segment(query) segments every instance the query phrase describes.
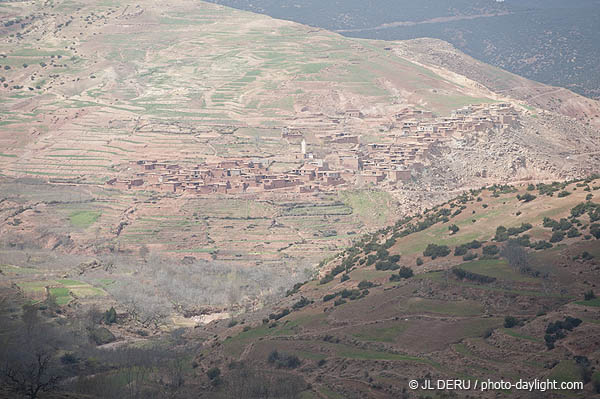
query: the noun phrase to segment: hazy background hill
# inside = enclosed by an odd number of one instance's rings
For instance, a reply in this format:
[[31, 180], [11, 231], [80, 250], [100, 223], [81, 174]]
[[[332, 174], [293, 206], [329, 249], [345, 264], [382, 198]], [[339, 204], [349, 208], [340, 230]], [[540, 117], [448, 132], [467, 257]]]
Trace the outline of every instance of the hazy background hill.
[[578, 0], [573, 2], [529, 0], [520, 1], [510, 0], [499, 2], [491, 0], [453, 0], [449, 1], [433, 0], [414, 2], [403, 0], [395, 1], [383, 0], [359, 1], [355, 0], [328, 2], [309, 0], [303, 1], [281, 0], [210, 0], [216, 3], [267, 14], [277, 18], [287, 19], [336, 31], [348, 36], [374, 39], [397, 40], [430, 37], [446, 40], [473, 57], [515, 73], [548, 84], [565, 87], [584, 95], [595, 98], [600, 98], [600, 77], [596, 61], [600, 56], [600, 48], [597, 38], [600, 27], [600, 2], [596, 0]]

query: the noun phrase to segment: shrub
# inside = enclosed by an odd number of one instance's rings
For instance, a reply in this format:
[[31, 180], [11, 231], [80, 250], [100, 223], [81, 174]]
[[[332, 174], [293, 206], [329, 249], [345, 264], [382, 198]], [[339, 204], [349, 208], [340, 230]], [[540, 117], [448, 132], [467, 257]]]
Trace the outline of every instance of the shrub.
[[363, 280], [358, 284], [358, 288], [362, 290], [363, 289], [367, 289], [373, 287], [375, 284], [369, 281]]
[[506, 241], [508, 238], [508, 234], [507, 229], [503, 226], [498, 226], [496, 230], [496, 233], [494, 239], [495, 241], [500, 242]]
[[536, 250], [540, 250], [552, 248], [553, 245], [550, 243], [544, 240], [542, 240], [535, 243], [532, 243], [532, 248], [534, 248]]
[[584, 293], [584, 299], [585, 301], [589, 301], [595, 299], [596, 297], [595, 293], [591, 290]]
[[596, 239], [600, 239], [600, 224], [595, 223], [590, 226], [590, 231], [589, 229], [590, 234], [596, 238]]
[[338, 296], [338, 293], [334, 293], [332, 294], [328, 294], [323, 297], [323, 302], [326, 302], [331, 300]]
[[518, 325], [519, 322], [518, 321], [515, 317], [511, 316], [506, 316], [504, 320], [504, 327], [507, 328], [512, 328], [517, 325]]
[[419, 266], [423, 264], [423, 262], [422, 258], [418, 257], [416, 260], [416, 265]]
[[548, 349], [552, 349], [555, 347], [554, 343], [559, 340], [566, 337], [565, 331], [571, 331], [583, 322], [579, 319], [568, 316], [562, 321], [559, 320], [548, 324], [544, 338]]
[[460, 230], [458, 226], [455, 224], [452, 225], [448, 227], [448, 230], [451, 231], [451, 234], [455, 234]]
[[571, 193], [565, 190], [564, 190], [560, 192], [559, 191], [558, 196], [560, 198], [565, 197], [571, 194]]
[[402, 267], [401, 267], [398, 273], [399, 276], [406, 279], [412, 277], [413, 275], [414, 274], [412, 269], [408, 267], [404, 266]]
[[273, 313], [269, 315], [269, 319], [274, 320], [278, 320], [286, 316], [291, 313], [289, 309], [285, 308], [287, 309], [283, 309], [281, 312], [277, 313]]
[[389, 258], [388, 259], [388, 260], [393, 263], [397, 263], [400, 259], [402, 257], [398, 254], [387, 257]]
[[391, 262], [388, 260], [384, 260], [382, 261], [378, 261], [375, 266], [376, 270], [384, 271], [389, 270], [397, 270], [400, 266], [395, 263]]
[[278, 352], [277, 350], [273, 350], [269, 355], [267, 359], [269, 363], [274, 365], [279, 368], [291, 368], [289, 369], [297, 368], [301, 363], [300, 359], [295, 355], [283, 353]]
[[499, 252], [499, 250], [498, 246], [494, 245], [489, 245], [483, 247], [482, 253], [487, 256], [493, 256], [498, 254]]
[[70, 352], [68, 352], [66, 353], [60, 357], [61, 363], [66, 364], [74, 364], [78, 362], [79, 361], [77, 357], [72, 353]]
[[557, 229], [564, 231], [566, 231], [573, 227], [572, 223], [570, 222], [566, 219], [562, 217], [558, 223]]
[[293, 309], [296, 310], [300, 309], [312, 303], [312, 301], [311, 301], [306, 298], [302, 296], [301, 299], [292, 306]]
[[573, 227], [567, 231], [567, 237], [572, 238], [581, 236], [581, 234], [577, 228]]
[[537, 197], [529, 193], [525, 193], [524, 195], [517, 195], [517, 199], [524, 202], [529, 202], [537, 198]]
[[348, 280], [350, 280], [350, 276], [348, 274], [344, 274], [344, 276], [343, 274], [340, 280], [340, 282], [344, 282]]
[[388, 251], [384, 248], [379, 248], [376, 253], [377, 259], [381, 259], [380, 260], [387, 258], [389, 255], [389, 251]]
[[457, 278], [461, 280], [465, 279], [482, 283], [487, 284], [485, 283], [490, 283], [496, 281], [496, 278], [488, 276], [467, 271], [461, 268], [455, 267], [451, 269], [453, 273]]
[[586, 251], [584, 251], [581, 255], [581, 259], [585, 260], [586, 261], [594, 259], [594, 256], [588, 252]]
[[104, 323], [109, 325], [117, 322], [117, 315], [115, 310], [114, 307], [111, 307], [110, 309], [105, 312], [103, 317], [104, 321]]
[[597, 371], [593, 373], [590, 379], [595, 392], [596, 393], [600, 393], [600, 371]]
[[212, 367], [207, 371], [207, 375], [210, 380], [214, 380], [219, 377], [220, 377], [221, 373], [221, 370], [217, 367]]
[[334, 277], [331, 275], [329, 274], [325, 276], [319, 281], [320, 286], [328, 283], [332, 281]]
[[298, 292], [301, 287], [306, 283], [304, 282], [300, 282], [295, 284], [294, 284], [293, 288], [287, 291], [286, 293], [286, 297], [290, 296]]
[[555, 231], [550, 239], [551, 244], [552, 243], [556, 243], [561, 241], [564, 239], [565, 233], [561, 231]]
[[377, 257], [375, 255], [371, 254], [367, 256], [366, 265], [369, 266], [373, 264], [377, 259]]
[[424, 256], [428, 256], [432, 258], [432, 259], [436, 259], [438, 257], [444, 257], [449, 255], [451, 251], [448, 247], [449, 246], [443, 245], [429, 244], [423, 253]]
[[481, 247], [482, 245], [482, 243], [476, 240], [474, 240], [466, 244], [463, 245], [465, 245], [470, 249], [477, 249]]
[[454, 252], [454, 256], [461, 256], [465, 255], [468, 251], [468, 249], [465, 245], [461, 245], [456, 247]]

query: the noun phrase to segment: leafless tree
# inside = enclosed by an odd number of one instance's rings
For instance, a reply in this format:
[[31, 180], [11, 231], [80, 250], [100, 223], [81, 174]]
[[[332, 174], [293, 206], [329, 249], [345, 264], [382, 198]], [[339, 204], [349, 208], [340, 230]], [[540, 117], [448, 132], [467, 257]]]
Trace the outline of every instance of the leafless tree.
[[529, 255], [525, 249], [517, 243], [512, 240], [509, 240], [503, 249], [501, 255], [506, 258], [510, 266], [514, 268], [518, 271], [522, 273], [528, 273], [531, 271], [530, 264], [530, 259]]
[[235, 398], [262, 399], [278, 398], [285, 399], [295, 399], [299, 398], [301, 392], [306, 389], [306, 385], [299, 376], [254, 370], [244, 365], [240, 365], [229, 372], [226, 376], [227, 385], [226, 386], [228, 397]]
[[55, 387], [60, 378], [60, 369], [56, 363], [56, 354], [61, 342], [60, 336], [56, 330], [42, 321], [37, 313], [37, 309], [31, 306], [26, 306], [23, 313], [22, 322], [3, 332], [3, 339], [1, 343], [0, 356], [1, 377], [4, 383], [15, 391], [32, 399], [37, 398], [40, 393], [51, 390]]

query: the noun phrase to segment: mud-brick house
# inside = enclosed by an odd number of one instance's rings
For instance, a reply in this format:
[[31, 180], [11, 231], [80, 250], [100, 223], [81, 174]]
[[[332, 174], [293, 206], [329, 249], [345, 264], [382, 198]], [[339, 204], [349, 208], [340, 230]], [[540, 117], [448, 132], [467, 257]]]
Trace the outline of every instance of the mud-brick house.
[[405, 182], [410, 180], [411, 178], [411, 171], [406, 169], [395, 169], [397, 170], [392, 170], [386, 171], [387, 176], [389, 180], [395, 183], [398, 182]]
[[298, 192], [301, 193], [310, 193], [315, 192], [317, 188], [316, 187], [312, 185], [308, 185], [304, 184], [297, 187]]
[[381, 173], [377, 173], [373, 172], [374, 173], [364, 173], [359, 175], [356, 181], [360, 184], [376, 184], [384, 180], [385, 176], [385, 175]]
[[350, 109], [345, 111], [344, 116], [347, 118], [360, 118], [364, 115], [357, 109]]
[[361, 165], [359, 158], [356, 156], [343, 156], [339, 158], [339, 162], [342, 167], [352, 170], [357, 171], [360, 169]]
[[178, 192], [182, 190], [182, 183], [180, 182], [168, 181], [170, 182], [162, 182], [164, 183], [158, 185], [160, 190], [162, 191], [171, 192]]

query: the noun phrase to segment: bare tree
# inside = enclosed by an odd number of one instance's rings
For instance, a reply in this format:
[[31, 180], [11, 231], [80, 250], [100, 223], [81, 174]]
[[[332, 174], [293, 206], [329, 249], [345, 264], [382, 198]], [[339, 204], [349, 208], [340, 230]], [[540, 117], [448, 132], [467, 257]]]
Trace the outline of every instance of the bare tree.
[[18, 328], [3, 332], [4, 338], [1, 343], [0, 356], [1, 377], [4, 383], [12, 388], [17, 392], [31, 399], [37, 398], [40, 392], [50, 391], [56, 387], [60, 377], [60, 369], [57, 365], [55, 357], [60, 343], [60, 337], [56, 330], [44, 323], [39, 317], [35, 308], [31, 306], [26, 306], [23, 313], [22, 324], [13, 326]]
[[267, 398], [295, 399], [299, 398], [302, 391], [306, 389], [306, 384], [299, 376], [288, 374], [254, 370], [244, 365], [239, 365], [226, 375], [228, 397], [237, 398], [260, 399]]
[[513, 240], [509, 240], [503, 249], [501, 255], [506, 258], [510, 266], [522, 273], [531, 273], [530, 260], [529, 255], [525, 249]]

